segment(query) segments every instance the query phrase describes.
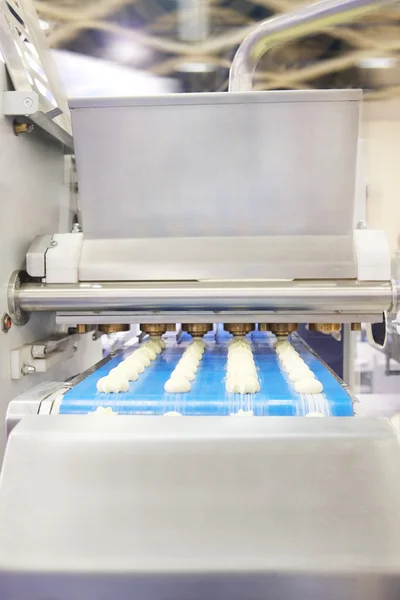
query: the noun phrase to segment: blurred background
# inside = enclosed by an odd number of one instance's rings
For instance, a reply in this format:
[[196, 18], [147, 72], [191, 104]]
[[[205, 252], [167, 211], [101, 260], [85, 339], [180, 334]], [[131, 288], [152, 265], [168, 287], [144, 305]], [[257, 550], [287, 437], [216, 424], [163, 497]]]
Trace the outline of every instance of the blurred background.
[[[306, 3], [290, 0], [36, 0], [35, 5], [41, 19], [41, 25], [53, 50], [60, 73], [69, 96], [114, 96], [176, 92], [209, 92], [226, 90], [230, 65], [238, 45], [256, 22]], [[360, 21], [331, 29], [321, 30], [317, 35], [277, 47], [268, 53], [260, 63], [256, 74], [255, 88], [260, 90], [330, 88], [362, 88], [365, 95], [357, 195], [359, 210], [355, 220], [363, 220], [370, 228], [385, 229], [394, 254], [394, 276], [397, 271], [396, 253], [400, 240], [400, 5], [379, 11]], [[351, 375], [355, 391], [373, 396], [376, 391], [396, 396], [400, 395], [400, 349], [387, 347], [383, 353], [367, 344], [364, 332], [353, 334], [352, 348], [354, 371]]]
[[[305, 3], [295, 0], [40, 0], [34, 2], [50, 43], [66, 66], [66, 52], [71, 62], [79, 71], [78, 61], [86, 62], [88, 69], [96, 70], [96, 63], [105, 67], [104, 61], [118, 65], [114, 73], [136, 73], [138, 89], [142, 82], [156, 81], [160, 78], [172, 79], [182, 92], [196, 92], [225, 90], [231, 61], [237, 47], [251, 27], [257, 22]], [[287, 44], [270, 52], [259, 65], [256, 85], [257, 89], [286, 89], [363, 87], [369, 100], [396, 97], [400, 90], [399, 52], [400, 48], [400, 7], [387, 8], [360, 22], [322, 31], [316, 36]], [[103, 79], [110, 77], [110, 71], [104, 71]]]

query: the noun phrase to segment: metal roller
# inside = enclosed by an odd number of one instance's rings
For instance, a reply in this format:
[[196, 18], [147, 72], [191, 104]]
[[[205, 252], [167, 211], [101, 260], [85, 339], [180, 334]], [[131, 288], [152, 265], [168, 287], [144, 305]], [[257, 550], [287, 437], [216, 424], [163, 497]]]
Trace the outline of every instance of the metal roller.
[[233, 283], [225, 282], [107, 282], [68, 284], [23, 283], [9, 287], [9, 307], [23, 312], [64, 311], [117, 311], [144, 310], [148, 311], [201, 310], [221, 311], [256, 310], [264, 312], [274, 312], [291, 311], [295, 313], [321, 313], [325, 314], [354, 313], [358, 315], [393, 311], [397, 304], [397, 286], [395, 282], [361, 282], [354, 280], [328, 281], [281, 281]]

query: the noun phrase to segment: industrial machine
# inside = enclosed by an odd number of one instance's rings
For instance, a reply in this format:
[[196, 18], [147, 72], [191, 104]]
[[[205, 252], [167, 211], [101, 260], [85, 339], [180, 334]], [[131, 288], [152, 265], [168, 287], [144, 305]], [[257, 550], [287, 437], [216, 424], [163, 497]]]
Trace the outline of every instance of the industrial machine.
[[[396, 431], [387, 419], [354, 417], [355, 396], [295, 334], [300, 322], [327, 333], [364, 323], [379, 323], [398, 310], [398, 284], [392, 279], [390, 251], [383, 232], [353, 227], [361, 91], [303, 91], [251, 92], [251, 71], [268, 44], [311, 32], [322, 24], [340, 23], [373, 7], [371, 2], [329, 0], [261, 24], [242, 45], [232, 65], [231, 94], [175, 95], [129, 99], [77, 99], [70, 102], [73, 142], [69, 128], [69, 112], [58, 90], [30, 3], [3, 3], [1, 26], [2, 50], [14, 88], [3, 92], [3, 169], [13, 215], [2, 218], [2, 403], [8, 436], [0, 483], [0, 597], [8, 600], [181, 599], [398, 599], [400, 586], [400, 447]], [[160, 350], [123, 392], [99, 392], [98, 382], [151, 338]], [[260, 387], [253, 394], [228, 388], [230, 344], [235, 338], [251, 357]], [[324, 390], [305, 394], [287, 375], [274, 343], [287, 338]], [[170, 392], [165, 385], [194, 338], [204, 349], [187, 390]], [[139, 325], [139, 341], [103, 359], [97, 332], [122, 331]], [[51, 94], [52, 110], [41, 88], [40, 80]], [[31, 61], [42, 64], [32, 80]]]

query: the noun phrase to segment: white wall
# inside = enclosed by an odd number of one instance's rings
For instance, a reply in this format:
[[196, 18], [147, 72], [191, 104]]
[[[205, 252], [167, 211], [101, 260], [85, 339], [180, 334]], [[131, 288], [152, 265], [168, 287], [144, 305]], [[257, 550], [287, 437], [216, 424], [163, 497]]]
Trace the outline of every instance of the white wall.
[[392, 250], [397, 249], [400, 238], [400, 98], [399, 100], [365, 103], [363, 109], [363, 136], [365, 140], [365, 156], [368, 197], [367, 204], [367, 222], [369, 227], [385, 229]]

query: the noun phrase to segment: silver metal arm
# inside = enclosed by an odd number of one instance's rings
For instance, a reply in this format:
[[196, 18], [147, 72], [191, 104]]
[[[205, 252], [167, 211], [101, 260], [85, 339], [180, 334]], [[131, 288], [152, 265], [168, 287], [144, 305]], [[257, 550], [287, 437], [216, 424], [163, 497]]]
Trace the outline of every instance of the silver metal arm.
[[369, 12], [390, 4], [394, 4], [397, 0], [324, 0], [305, 6], [286, 14], [271, 18], [257, 25], [242, 43], [237, 52], [230, 71], [229, 91], [234, 92], [251, 91], [254, 71], [259, 61], [265, 53], [275, 45], [318, 32], [323, 27], [335, 26], [351, 21], [355, 21]]

